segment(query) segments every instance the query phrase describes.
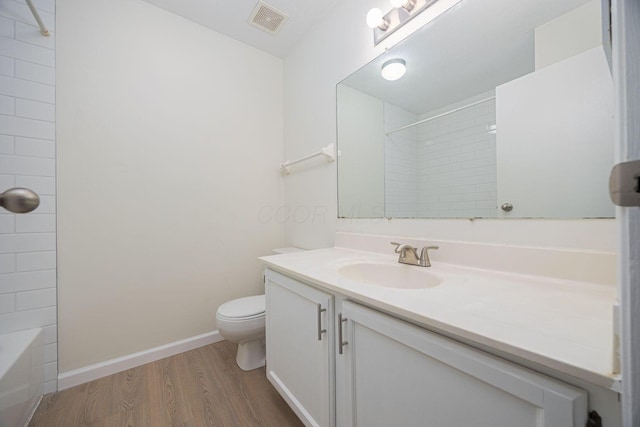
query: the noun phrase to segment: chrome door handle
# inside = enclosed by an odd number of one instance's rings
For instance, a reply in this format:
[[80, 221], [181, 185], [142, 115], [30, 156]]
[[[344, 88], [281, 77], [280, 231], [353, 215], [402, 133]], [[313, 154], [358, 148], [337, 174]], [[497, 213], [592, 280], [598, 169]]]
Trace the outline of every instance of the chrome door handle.
[[343, 317], [341, 312], [338, 316], [338, 334], [339, 350], [339, 354], [342, 355], [343, 353], [343, 347], [347, 345], [348, 343], [349, 342], [343, 340], [342, 322], [343, 323], [345, 322], [349, 319]]
[[38, 195], [30, 189], [17, 187], [18, 188], [11, 188], [0, 194], [0, 206], [13, 213], [27, 213], [32, 211], [38, 207], [40, 202], [40, 199]]
[[321, 316], [323, 312], [326, 312], [326, 308], [322, 308], [321, 304], [317, 304], [317, 337], [318, 341], [322, 341], [322, 334], [327, 332], [327, 330], [326, 329], [322, 329], [322, 318]]

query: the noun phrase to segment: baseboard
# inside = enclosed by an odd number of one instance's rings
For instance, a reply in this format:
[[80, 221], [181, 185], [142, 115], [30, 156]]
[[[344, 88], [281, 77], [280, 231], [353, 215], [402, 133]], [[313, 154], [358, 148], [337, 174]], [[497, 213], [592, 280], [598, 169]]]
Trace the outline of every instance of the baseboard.
[[206, 333], [139, 352], [109, 360], [67, 372], [60, 373], [58, 376], [58, 390], [62, 390], [119, 372], [161, 359], [223, 340], [223, 338], [217, 330], [212, 332]]

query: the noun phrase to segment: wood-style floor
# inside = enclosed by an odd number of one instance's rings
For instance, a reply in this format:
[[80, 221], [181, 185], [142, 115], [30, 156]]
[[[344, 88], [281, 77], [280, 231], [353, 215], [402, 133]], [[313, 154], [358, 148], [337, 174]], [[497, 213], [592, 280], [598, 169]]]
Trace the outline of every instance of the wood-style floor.
[[225, 340], [217, 343], [164, 359], [58, 392], [44, 396], [28, 427], [73, 427], [80, 426], [111, 427], [146, 426], [150, 427], [235, 426], [267, 426], [282, 427], [303, 425], [266, 379], [264, 368], [246, 372], [239, 369], [235, 362], [236, 346]]

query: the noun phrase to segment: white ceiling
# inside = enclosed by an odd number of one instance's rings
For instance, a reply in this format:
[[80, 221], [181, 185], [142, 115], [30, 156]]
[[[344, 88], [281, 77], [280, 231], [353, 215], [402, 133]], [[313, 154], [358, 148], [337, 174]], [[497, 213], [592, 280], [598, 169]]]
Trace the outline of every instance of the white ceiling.
[[[405, 41], [379, 57], [344, 81], [347, 86], [386, 100], [393, 104], [419, 114], [447, 105], [492, 89], [496, 86], [533, 70], [533, 29], [585, 3], [590, 0], [465, 0]], [[328, 14], [340, 0], [265, 0], [270, 4], [290, 16], [276, 36], [248, 24], [258, 0], [143, 0], [149, 3], [278, 57], [284, 57], [309, 28]], [[381, 64], [392, 56], [407, 59], [408, 71], [405, 77], [395, 82], [382, 81], [379, 72]]]
[[287, 14], [289, 18], [282, 26], [281, 30], [275, 36], [249, 24], [249, 18], [259, 0], [143, 0], [151, 4], [192, 21], [278, 57], [284, 57], [305, 32], [318, 21], [329, 13], [340, 0], [267, 0], [267, 3]]

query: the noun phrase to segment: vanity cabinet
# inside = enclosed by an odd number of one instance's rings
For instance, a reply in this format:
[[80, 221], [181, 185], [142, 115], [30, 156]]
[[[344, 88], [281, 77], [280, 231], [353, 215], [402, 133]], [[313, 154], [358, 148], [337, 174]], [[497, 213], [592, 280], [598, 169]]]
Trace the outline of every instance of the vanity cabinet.
[[470, 426], [503, 427], [556, 427], [563, 426], [584, 427], [587, 420], [587, 396], [585, 392], [405, 322], [346, 300], [342, 305], [343, 331], [342, 355], [338, 355], [340, 398], [338, 402], [340, 419], [337, 425], [352, 426], [420, 426], [441, 427]]
[[305, 424], [311, 426], [404, 426], [455, 427], [459, 426], [514, 427], [582, 427], [586, 425], [588, 405], [586, 392], [393, 317], [267, 269], [266, 274], [267, 377]]
[[332, 295], [267, 269], [265, 275], [266, 305], [266, 370], [268, 379], [304, 423], [309, 426], [335, 426], [335, 385], [334, 329], [332, 320], [334, 316], [334, 299]]

